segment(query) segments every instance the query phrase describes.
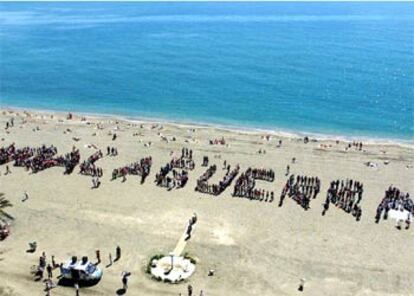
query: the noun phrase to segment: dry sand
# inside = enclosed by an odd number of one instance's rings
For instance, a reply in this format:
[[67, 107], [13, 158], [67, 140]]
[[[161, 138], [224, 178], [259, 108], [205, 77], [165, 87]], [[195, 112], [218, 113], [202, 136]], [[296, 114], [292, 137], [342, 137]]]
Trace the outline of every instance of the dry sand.
[[[120, 274], [124, 269], [131, 272], [128, 295], [185, 295], [188, 282], [193, 286], [197, 296], [201, 288], [208, 295], [414, 295], [414, 229], [397, 231], [392, 221], [381, 221], [378, 225], [374, 223], [375, 210], [387, 187], [392, 184], [414, 195], [413, 147], [397, 145], [370, 144], [364, 147], [364, 152], [352, 150], [345, 152], [346, 143], [330, 141], [304, 143], [299, 139], [274, 136], [268, 141], [262, 139], [263, 133], [229, 131], [207, 127], [194, 127], [196, 131], [189, 131], [188, 127], [162, 123], [163, 129], [151, 128], [152, 123], [139, 124], [121, 120], [116, 124], [116, 119], [87, 117], [85, 122], [77, 116], [72, 120], [66, 120], [64, 115], [55, 113], [53, 119], [47, 113], [31, 112], [30, 118], [21, 111], [10, 112], [3, 109], [0, 118], [0, 147], [15, 142], [17, 146], [57, 145], [59, 155], [69, 152], [74, 145], [81, 150], [81, 162], [96, 150], [83, 147], [93, 143], [105, 153], [108, 145], [118, 147], [118, 157], [105, 157], [96, 163], [104, 169], [101, 188], [91, 191], [91, 177], [79, 175], [79, 167], [70, 175], [63, 175], [63, 168], [52, 168], [33, 175], [23, 169], [11, 166], [12, 174], [4, 176], [5, 166], [0, 167], [0, 189], [15, 206], [8, 211], [15, 217], [11, 236], [0, 244], [0, 295], [44, 295], [44, 285], [31, 279], [30, 267], [36, 264], [42, 251], [46, 252], [49, 260], [52, 253], [60, 263], [73, 255], [95, 257], [95, 250], [100, 249], [103, 261], [104, 277], [97, 286], [81, 290], [81, 295], [113, 295], [121, 286]], [[196, 180], [205, 170], [201, 165], [204, 154], [220, 167], [224, 160], [233, 165], [240, 163], [242, 171], [249, 166], [271, 168], [276, 171], [276, 181], [272, 183], [261, 182], [259, 187], [275, 191], [276, 202], [268, 203], [231, 197], [232, 186], [218, 197], [194, 192]], [[195, 211], [199, 215], [195, 234], [186, 247], [186, 251], [198, 260], [196, 272], [187, 283], [173, 285], [153, 281], [145, 272], [145, 267], [151, 255], [171, 252], [182, 233], [188, 220]], [[322, 205], [330, 180], [352, 178], [364, 182], [364, 195], [362, 201], [362, 219], [358, 224], [353, 217], [331, 206], [326, 216], [321, 216]], [[321, 193], [316, 200], [312, 200], [310, 211], [305, 211], [287, 197], [282, 208], [277, 207], [279, 195], [286, 180], [285, 168], [295, 156], [298, 162], [290, 165], [292, 173], [319, 176], [322, 181]], [[155, 174], [171, 157], [170, 152], [180, 153], [183, 146], [194, 150], [196, 167], [184, 189], [168, 191], [153, 184]], [[110, 181], [112, 169], [125, 165], [149, 155], [154, 159], [150, 175], [144, 185], [140, 185], [138, 177], [129, 176], [127, 182]], [[110, 251], [113, 255], [118, 244], [122, 247], [122, 259], [109, 268], [105, 268]], [[75, 295], [73, 288], [58, 287], [52, 291], [52, 295]], [[213, 146], [208, 144], [208, 140], [223, 136], [230, 146]], [[35, 254], [26, 253], [28, 242], [36, 240], [39, 248]], [[4, 130], [5, 122], [14, 116], [16, 125], [8, 133]], [[297, 289], [301, 277], [306, 279], [305, 291], [301, 294]], [[161, 142], [159, 132], [168, 137], [176, 137], [176, 142]], [[112, 141], [108, 133], [117, 126], [118, 140]], [[378, 169], [366, 167], [363, 163], [369, 161], [377, 163]], [[24, 190], [30, 194], [29, 200], [21, 203]], [[213, 277], [207, 277], [209, 268], [217, 271]], [[278, 139], [283, 139], [282, 148], [276, 148]], [[333, 146], [327, 149], [320, 149], [321, 143]], [[96, 122], [101, 122], [104, 129], [97, 129]], [[266, 149], [266, 154], [256, 153], [260, 149]], [[143, 147], [148, 141], [154, 143], [149, 147]]]

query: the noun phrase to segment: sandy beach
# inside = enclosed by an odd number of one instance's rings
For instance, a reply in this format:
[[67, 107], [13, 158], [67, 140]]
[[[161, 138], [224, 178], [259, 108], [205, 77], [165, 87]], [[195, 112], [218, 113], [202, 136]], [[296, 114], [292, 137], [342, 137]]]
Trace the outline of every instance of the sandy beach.
[[[55, 256], [58, 262], [64, 262], [73, 255], [95, 257], [95, 250], [101, 250], [103, 277], [97, 286], [81, 289], [81, 295], [115, 295], [121, 284], [120, 276], [123, 271], [131, 272], [128, 295], [186, 295], [187, 285], [192, 284], [196, 296], [202, 289], [205, 295], [229, 296], [274, 295], [414, 295], [414, 228], [397, 230], [394, 221], [390, 220], [375, 224], [374, 219], [377, 207], [388, 187], [393, 185], [414, 195], [414, 149], [412, 145], [365, 143], [361, 152], [353, 147], [345, 151], [348, 142], [331, 140], [311, 140], [305, 144], [303, 139], [273, 135], [268, 140], [265, 133], [226, 130], [212, 127], [194, 127], [166, 123], [129, 121], [108, 117], [74, 116], [68, 121], [66, 114], [2, 109], [0, 116], [0, 147], [15, 143], [17, 147], [51, 145], [57, 146], [58, 155], [70, 152], [75, 145], [80, 151], [82, 162], [99, 149], [106, 153], [106, 146], [116, 146], [119, 154], [114, 157], [105, 156], [96, 163], [104, 169], [101, 187], [91, 190], [91, 177], [80, 175], [78, 165], [70, 175], [64, 175], [62, 167], [55, 167], [33, 174], [9, 163], [12, 174], [5, 175], [5, 165], [0, 166], [0, 189], [14, 206], [6, 210], [15, 218], [11, 226], [11, 235], [0, 243], [0, 296], [26, 296], [45, 295], [43, 283], [34, 281], [29, 268], [37, 264], [41, 252]], [[223, 160], [232, 165], [239, 164], [242, 172], [249, 167], [274, 169], [275, 182], [258, 181], [257, 186], [275, 193], [275, 202], [271, 203], [232, 197], [233, 184], [218, 197], [195, 192], [196, 180], [207, 169], [201, 165], [204, 156], [208, 156], [211, 164], [217, 164], [218, 170], [210, 181], [217, 182], [224, 176]], [[188, 281], [175, 285], [155, 281], [145, 272], [149, 259], [155, 254], [167, 254], [173, 250], [193, 212], [198, 214], [198, 223], [194, 234], [184, 250], [198, 261], [195, 273]], [[363, 182], [362, 219], [358, 222], [350, 215], [332, 206], [324, 217], [320, 214], [330, 181], [348, 178]], [[287, 178], [285, 174], [287, 164], [293, 174], [317, 176], [321, 179], [321, 193], [311, 202], [309, 211], [305, 211], [291, 199], [287, 197], [282, 208], [276, 204]], [[179, 155], [183, 146], [193, 150], [196, 169], [189, 172], [189, 183], [182, 189], [167, 190], [154, 184], [155, 174], [175, 155]], [[152, 171], [143, 185], [137, 176], [128, 176], [126, 182], [111, 179], [112, 170], [148, 156], [153, 158]], [[109, 252], [114, 256], [116, 245], [122, 246], [122, 258], [107, 269]], [[58, 287], [52, 290], [52, 295], [75, 295], [74, 288]], [[30, 241], [37, 241], [38, 247], [34, 254], [26, 253]], [[223, 138], [227, 145], [210, 145], [209, 140]], [[298, 292], [299, 280], [306, 279], [304, 292]], [[14, 117], [14, 126], [6, 131], [3, 127]], [[26, 202], [21, 201], [25, 190], [31, 196]], [[216, 270], [214, 276], [207, 276], [210, 269]], [[116, 140], [112, 140], [112, 133], [118, 134]]]

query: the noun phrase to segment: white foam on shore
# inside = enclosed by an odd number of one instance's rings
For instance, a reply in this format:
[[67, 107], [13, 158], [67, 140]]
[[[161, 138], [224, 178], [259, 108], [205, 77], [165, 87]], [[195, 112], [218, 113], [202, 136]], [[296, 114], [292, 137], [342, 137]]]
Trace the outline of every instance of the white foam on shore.
[[88, 117], [97, 120], [103, 119], [108, 120], [129, 122], [136, 124], [162, 124], [175, 126], [181, 128], [185, 128], [189, 129], [194, 128], [208, 128], [244, 134], [271, 135], [271, 136], [292, 139], [302, 139], [306, 137], [320, 141], [362, 142], [366, 145], [401, 146], [399, 147], [414, 149], [414, 139], [384, 138], [379, 137], [338, 135], [288, 130], [277, 128], [261, 128], [246, 126], [228, 125], [212, 123], [185, 121], [179, 121], [172, 119], [159, 118], [140, 116], [131, 116], [107, 113], [95, 113], [71, 111], [54, 110], [30, 108], [26, 108], [11, 106], [0, 106], [0, 110], [16, 112], [28, 112], [42, 114], [54, 114], [62, 116], [66, 116], [70, 112], [74, 115]]

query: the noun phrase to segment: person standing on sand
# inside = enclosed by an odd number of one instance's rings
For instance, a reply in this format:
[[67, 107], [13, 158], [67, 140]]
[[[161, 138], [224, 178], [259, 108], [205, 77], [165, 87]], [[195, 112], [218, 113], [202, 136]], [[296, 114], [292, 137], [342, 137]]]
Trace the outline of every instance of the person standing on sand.
[[112, 256], [110, 252], [109, 254], [109, 263], [106, 267], [108, 268], [109, 267], [113, 264]]
[[49, 279], [53, 278], [52, 267], [50, 264], [47, 264], [46, 271], [47, 269], [48, 279]]
[[116, 248], [116, 256], [114, 261], [116, 262], [117, 261], [121, 258], [121, 249], [118, 245]]
[[53, 269], [58, 267], [60, 266], [56, 263], [55, 259], [55, 257], [53, 254], [51, 257], [52, 265]]
[[55, 286], [52, 280], [50, 279], [49, 279], [45, 281], [45, 286], [46, 296], [51, 296], [51, 291]]
[[121, 276], [122, 278], [123, 289], [126, 291], [128, 288], [128, 277], [132, 274], [129, 272], [124, 272], [126, 271], [122, 272]]
[[188, 296], [192, 296], [193, 291], [193, 287], [190, 285], [188, 285], [187, 289], [188, 287]]
[[11, 174], [11, 171], [8, 165], [6, 165], [6, 171], [5, 175]]
[[101, 263], [100, 250], [96, 250], [96, 255], [97, 261], [96, 265], [97, 265]]

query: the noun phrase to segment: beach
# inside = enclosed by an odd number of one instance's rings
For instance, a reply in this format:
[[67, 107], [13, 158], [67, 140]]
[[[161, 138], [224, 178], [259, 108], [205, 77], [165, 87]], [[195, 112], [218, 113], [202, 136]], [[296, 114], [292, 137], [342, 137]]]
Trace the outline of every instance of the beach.
[[[414, 283], [413, 229], [396, 230], [394, 220], [374, 222], [376, 208], [391, 184], [405, 192], [414, 193], [414, 150], [412, 144], [384, 143], [364, 143], [362, 150], [347, 148], [348, 142], [334, 139], [310, 139], [307, 144], [301, 138], [258, 132], [185, 125], [74, 114], [70, 120], [65, 113], [2, 109], [0, 117], [0, 147], [15, 143], [17, 147], [51, 145], [57, 146], [58, 155], [70, 152], [74, 146], [80, 150], [81, 162], [100, 149], [106, 153], [106, 146], [116, 146], [119, 155], [113, 157], [105, 156], [96, 163], [104, 170], [100, 188], [91, 189], [91, 177], [79, 174], [79, 165], [67, 176], [61, 167], [55, 167], [33, 174], [9, 163], [12, 173], [5, 175], [5, 165], [0, 166], [1, 190], [14, 206], [7, 210], [15, 219], [12, 223], [10, 236], [0, 243], [0, 295], [15, 296], [43, 295], [44, 284], [34, 281], [29, 269], [37, 263], [41, 252], [55, 256], [58, 262], [63, 262], [74, 255], [95, 258], [95, 250], [101, 250], [103, 277], [98, 285], [81, 289], [81, 295], [113, 295], [122, 285], [119, 277], [123, 271], [131, 272], [128, 295], [186, 295], [187, 285], [192, 284], [196, 296], [201, 289], [207, 295], [298, 295], [299, 279], [306, 279], [304, 295], [413, 295]], [[222, 168], [224, 159], [233, 166], [239, 163], [241, 172], [250, 167], [274, 169], [275, 182], [257, 181], [257, 186], [275, 193], [274, 203], [232, 197], [233, 184], [218, 196], [195, 192], [196, 180], [207, 169], [201, 165], [204, 156], [208, 156], [211, 164], [216, 164], [218, 169], [211, 181], [217, 183], [224, 174]], [[196, 231], [184, 250], [198, 262], [194, 275], [186, 282], [174, 285], [155, 281], [145, 272], [149, 259], [155, 254], [167, 254], [173, 250], [189, 219], [196, 212], [198, 219]], [[357, 222], [352, 216], [332, 206], [325, 216], [320, 215], [330, 181], [349, 178], [361, 181], [364, 185], [361, 221]], [[283, 207], [276, 206], [287, 177], [285, 173], [288, 164], [291, 174], [318, 176], [321, 181], [321, 192], [310, 204], [310, 209], [305, 211], [290, 198], [286, 198]], [[187, 186], [169, 191], [154, 184], [156, 172], [175, 155], [180, 154], [183, 147], [193, 150], [195, 169], [190, 171]], [[151, 171], [143, 185], [137, 176], [129, 175], [124, 183], [119, 179], [111, 181], [112, 170], [148, 156], [153, 157]], [[113, 257], [117, 245], [122, 246], [122, 259], [105, 269], [110, 252]], [[52, 295], [74, 295], [74, 288], [58, 287], [52, 290]], [[37, 241], [38, 249], [34, 254], [26, 252], [30, 241]], [[226, 145], [210, 145], [210, 140], [225, 138]], [[3, 127], [14, 117], [14, 126], [6, 131]], [[26, 190], [30, 198], [24, 202], [20, 201]], [[207, 276], [210, 269], [215, 270], [214, 276]]]

